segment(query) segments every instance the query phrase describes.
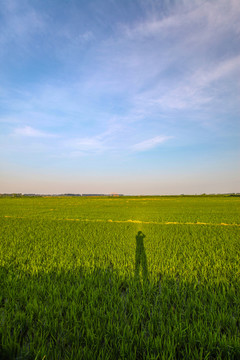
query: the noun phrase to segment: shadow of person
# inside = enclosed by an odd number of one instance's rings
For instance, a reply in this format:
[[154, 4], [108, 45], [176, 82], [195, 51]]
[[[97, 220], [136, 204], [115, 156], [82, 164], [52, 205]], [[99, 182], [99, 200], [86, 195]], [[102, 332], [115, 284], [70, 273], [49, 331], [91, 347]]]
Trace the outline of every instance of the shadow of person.
[[136, 245], [135, 264], [135, 278], [138, 280], [140, 280], [140, 267], [142, 267], [142, 275], [143, 281], [144, 283], [148, 281], [148, 270], [146, 253], [145, 251], [143, 239], [147, 236], [141, 232], [143, 231], [138, 231], [138, 233], [136, 236]]

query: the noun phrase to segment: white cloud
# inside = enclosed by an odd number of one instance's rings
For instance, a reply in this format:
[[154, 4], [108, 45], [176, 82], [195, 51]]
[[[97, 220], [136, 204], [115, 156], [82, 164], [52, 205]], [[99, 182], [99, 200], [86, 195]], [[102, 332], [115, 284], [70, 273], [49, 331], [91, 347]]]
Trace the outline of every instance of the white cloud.
[[150, 139], [146, 140], [145, 140], [132, 146], [132, 149], [135, 151], [144, 151], [149, 150], [156, 147], [166, 141], [172, 138], [171, 136], [157, 136]]
[[79, 139], [75, 141], [75, 147], [80, 150], [83, 151], [97, 151], [102, 150], [104, 146], [103, 145], [102, 141], [101, 141], [95, 137], [89, 138], [91, 137]]
[[211, 67], [211, 68], [203, 70], [198, 70], [193, 76], [193, 82], [195, 82], [199, 87], [203, 87], [208, 86], [211, 82], [216, 81], [223, 78], [236, 72], [239, 73], [240, 71], [240, 55], [239, 55], [220, 62], [216, 65]]
[[[157, 11], [133, 26], [123, 26], [122, 28], [125, 35], [131, 39], [135, 39], [141, 37], [148, 37], [159, 36], [164, 37], [170, 35], [178, 30], [182, 33], [191, 26], [193, 32], [187, 33], [187, 37], [197, 33], [199, 37], [207, 31], [210, 36], [218, 36], [219, 34], [213, 34], [212, 32], [217, 29], [223, 31], [233, 29], [239, 34], [240, 28], [239, 18], [240, 10], [240, 4], [238, 0], [228, 0], [208, 1], [188, 0], [186, 1], [179, 1], [169, 8], [169, 14], [164, 16], [158, 16]], [[160, 15], [163, 12], [159, 11]]]
[[88, 154], [95, 154], [102, 153], [108, 150], [118, 148], [119, 146], [117, 139], [118, 134], [122, 131], [122, 127], [120, 124], [116, 123], [117, 119], [111, 119], [108, 124], [106, 130], [93, 136], [77, 137], [70, 136], [65, 140], [64, 145], [71, 157], [87, 155]]
[[[88, 79], [89, 91], [112, 94], [119, 94], [126, 97], [129, 105], [127, 117], [137, 118], [136, 114], [142, 114], [148, 117], [160, 110], [185, 110], [194, 111], [199, 108], [212, 107], [212, 111], [216, 111], [216, 102], [221, 94], [231, 82], [235, 82], [236, 75], [240, 68], [239, 61], [239, 48], [237, 44], [237, 35], [240, 31], [240, 1], [230, 0], [208, 1], [188, 1], [171, 2], [168, 12], [163, 15], [160, 7], [154, 14], [149, 12], [145, 19], [119, 27], [119, 33], [104, 44], [100, 44], [101, 51], [97, 55], [97, 62], [98, 66]], [[222, 79], [226, 80], [225, 84], [214, 84], [214, 82]], [[226, 98], [226, 104], [230, 100]]]
[[25, 126], [23, 127], [22, 127], [14, 129], [13, 135], [29, 137], [38, 137], [45, 138], [52, 137], [56, 137], [57, 135], [45, 132], [43, 132], [39, 130], [33, 128], [29, 126]]
[[240, 55], [218, 62], [198, 68], [195, 72], [191, 73], [170, 86], [166, 83], [157, 85], [156, 87], [140, 94], [135, 98], [136, 106], [147, 106], [153, 110], [158, 108], [165, 109], [175, 109], [180, 110], [187, 109], [192, 110], [203, 106], [212, 102], [218, 98], [217, 94], [219, 94], [226, 89], [222, 86], [216, 87], [214, 83], [227, 79], [233, 81], [240, 76]]

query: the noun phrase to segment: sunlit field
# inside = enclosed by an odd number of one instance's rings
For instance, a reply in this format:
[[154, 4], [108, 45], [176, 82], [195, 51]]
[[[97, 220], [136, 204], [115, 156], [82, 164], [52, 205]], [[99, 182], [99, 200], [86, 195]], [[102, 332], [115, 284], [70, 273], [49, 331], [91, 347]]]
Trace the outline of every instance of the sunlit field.
[[186, 359], [240, 359], [240, 197], [212, 196], [180, 197], [96, 197], [0, 198], [0, 359]]

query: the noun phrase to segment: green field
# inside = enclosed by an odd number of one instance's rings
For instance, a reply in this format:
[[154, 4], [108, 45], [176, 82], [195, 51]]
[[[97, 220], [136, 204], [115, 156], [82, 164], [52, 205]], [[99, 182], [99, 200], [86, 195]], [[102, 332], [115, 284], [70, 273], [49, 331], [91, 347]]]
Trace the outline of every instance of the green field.
[[180, 359], [240, 359], [240, 198], [228, 196], [208, 196], [180, 197], [96, 197], [0, 198], [0, 359]]

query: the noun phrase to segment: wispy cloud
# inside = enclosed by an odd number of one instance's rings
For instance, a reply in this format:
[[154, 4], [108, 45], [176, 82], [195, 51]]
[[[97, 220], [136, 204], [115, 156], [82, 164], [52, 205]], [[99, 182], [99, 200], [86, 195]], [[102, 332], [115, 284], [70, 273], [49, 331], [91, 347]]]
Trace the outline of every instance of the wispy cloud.
[[[199, 38], [208, 32], [210, 36], [218, 37], [218, 34], [213, 34], [213, 31], [217, 29], [221, 32], [225, 32], [234, 29], [237, 34], [240, 30], [239, 18], [240, 6], [238, 0], [220, 0], [216, 2], [209, 1], [188, 0], [184, 1], [180, 1], [172, 2], [170, 6], [166, 6], [164, 17], [161, 10], [160, 10], [150, 13], [143, 19], [133, 25], [123, 25], [122, 28], [127, 37], [136, 39], [140, 37], [146, 38], [156, 36], [164, 37], [172, 34], [173, 33], [178, 36], [183, 36], [189, 39], [197, 35]], [[187, 33], [186, 30], [194, 25], [191, 34]], [[180, 30], [180, 32], [176, 34], [176, 30]], [[159, 7], [163, 6], [159, 3]], [[157, 13], [161, 14], [159, 17]], [[200, 35], [200, 29], [202, 30]]]
[[137, 151], [146, 151], [154, 148], [158, 146], [163, 143], [172, 138], [172, 136], [157, 136], [150, 139], [145, 140], [132, 146], [132, 150]]
[[98, 134], [92, 136], [80, 137], [68, 137], [68, 139], [64, 141], [64, 146], [70, 157], [74, 157], [87, 155], [92, 154], [101, 154], [106, 151], [108, 151], [117, 147], [114, 143], [116, 138], [116, 134], [121, 131], [121, 127], [118, 123], [117, 125], [113, 119], [106, 130]]
[[45, 138], [54, 138], [58, 136], [58, 135], [46, 132], [41, 131], [37, 129], [35, 129], [29, 126], [25, 126], [23, 127], [15, 128], [13, 132], [13, 135], [28, 137]]
[[77, 139], [72, 143], [72, 147], [73, 146], [80, 151], [85, 152], [90, 152], [95, 151], [93, 152], [98, 152], [104, 149], [104, 143], [97, 137], [91, 137], [93, 138], [87, 137], [89, 138], [83, 138]]
[[[233, 79], [240, 76], [240, 56], [236, 56], [221, 62], [218, 65], [214, 64], [205, 68], [196, 70], [196, 72], [186, 77], [178, 83], [168, 89], [159, 96], [156, 91], [149, 91], [149, 93], [141, 94], [138, 101], [142, 103], [144, 97], [149, 104], [153, 107], [158, 105], [162, 108], [175, 109], [192, 109], [199, 108], [205, 104], [215, 101], [220, 93], [226, 89], [221, 86], [217, 89], [213, 84], [218, 82], [223, 80], [227, 77]], [[213, 90], [211, 87], [213, 85]]]
[[[142, 53], [141, 60], [146, 66], [143, 76], [146, 76], [144, 90], [139, 89], [138, 94], [153, 96], [145, 97], [147, 101], [153, 100], [162, 93], [167, 97], [172, 93], [172, 98], [176, 98], [177, 86], [181, 87], [187, 98], [192, 96], [199, 88], [205, 92], [194, 101], [204, 104], [210, 99], [207, 86], [213, 81], [225, 75], [229, 75], [234, 67], [239, 69], [239, 48], [237, 44], [239, 40], [240, 24], [238, 20], [240, 15], [240, 5], [238, 1], [232, 0], [223, 0], [216, 2], [185, 1], [181, 6], [176, 6], [171, 9], [172, 14], [159, 18], [154, 15], [132, 26], [125, 27], [126, 36], [136, 48], [138, 57], [138, 44], [147, 42], [146, 47], [152, 44], [150, 52]], [[170, 106], [175, 102], [171, 100], [163, 102]], [[235, 43], [235, 52], [228, 42]], [[182, 101], [178, 100], [178, 108], [182, 108]], [[188, 98], [188, 107], [191, 107], [191, 102]], [[149, 66], [152, 62], [156, 66]], [[154, 81], [154, 79], [161, 79], [161, 81]], [[129, 60], [125, 58], [126, 63]]]

